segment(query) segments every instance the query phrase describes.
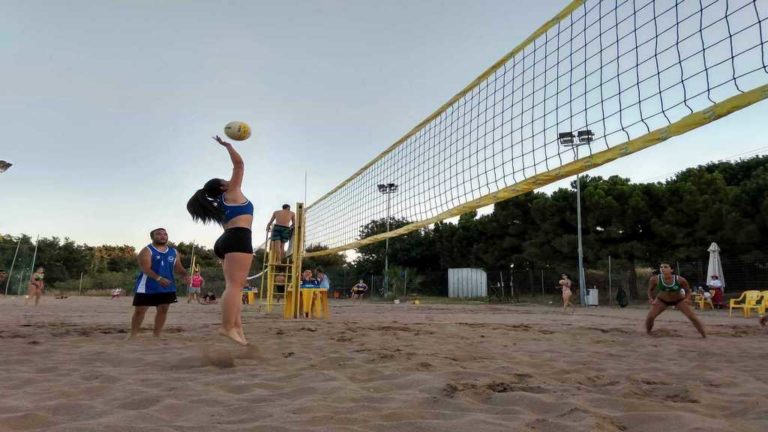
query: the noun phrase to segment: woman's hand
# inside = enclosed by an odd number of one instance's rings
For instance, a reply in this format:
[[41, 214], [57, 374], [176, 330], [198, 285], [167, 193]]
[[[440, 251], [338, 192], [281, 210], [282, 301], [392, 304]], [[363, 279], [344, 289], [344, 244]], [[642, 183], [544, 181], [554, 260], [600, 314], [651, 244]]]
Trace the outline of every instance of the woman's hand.
[[231, 146], [231, 143], [224, 141], [217, 135], [212, 138], [219, 143], [221, 145], [227, 147]]

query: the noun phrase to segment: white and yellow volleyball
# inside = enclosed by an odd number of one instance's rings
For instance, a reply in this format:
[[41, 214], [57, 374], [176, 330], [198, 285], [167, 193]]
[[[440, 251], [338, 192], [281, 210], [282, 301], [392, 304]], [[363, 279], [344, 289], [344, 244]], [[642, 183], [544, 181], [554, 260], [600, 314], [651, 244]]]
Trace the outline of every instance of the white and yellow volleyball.
[[233, 140], [238, 141], [242, 141], [248, 139], [251, 135], [251, 129], [246, 123], [239, 121], [234, 121], [227, 124], [224, 129], [226, 136]]

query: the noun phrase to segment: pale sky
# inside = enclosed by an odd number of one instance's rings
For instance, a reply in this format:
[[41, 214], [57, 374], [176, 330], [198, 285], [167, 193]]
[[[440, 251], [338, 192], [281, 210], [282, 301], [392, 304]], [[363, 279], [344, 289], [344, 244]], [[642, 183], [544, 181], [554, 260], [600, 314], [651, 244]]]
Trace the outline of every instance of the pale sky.
[[[0, 0], [0, 57], [5, 61], [0, 73], [0, 128], [3, 132], [0, 157], [15, 165], [0, 176], [0, 233], [68, 237], [80, 243], [146, 245], [151, 228], [167, 227], [171, 241], [195, 241], [211, 248], [222, 229], [193, 223], [186, 210], [186, 200], [209, 178], [230, 176], [227, 153], [210, 139], [229, 121], [240, 120], [251, 124], [253, 137], [236, 145], [247, 163], [243, 191], [255, 204], [254, 244], [260, 243], [271, 212], [284, 203], [304, 201], [304, 172], [308, 175], [307, 204], [337, 185], [425, 118], [563, 7], [566, 1], [457, 0], [453, 1], [67, 1]], [[638, 181], [660, 181], [687, 167], [748, 153], [765, 154], [768, 143], [763, 123], [768, 116], [768, 104], [762, 103], [681, 137], [597, 169], [589, 174], [608, 176], [615, 173]]]

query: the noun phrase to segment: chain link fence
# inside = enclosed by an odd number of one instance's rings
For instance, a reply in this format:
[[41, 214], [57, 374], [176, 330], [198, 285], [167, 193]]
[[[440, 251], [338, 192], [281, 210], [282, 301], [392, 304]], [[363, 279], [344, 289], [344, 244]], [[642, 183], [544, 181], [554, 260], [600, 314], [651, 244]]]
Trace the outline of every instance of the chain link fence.
[[[511, 268], [486, 270], [488, 285], [488, 301], [494, 303], [517, 302], [553, 303], [558, 304], [562, 301], [559, 283], [561, 273], [567, 273], [573, 282], [573, 304], [580, 304], [580, 290], [577, 266], [532, 268]], [[607, 259], [592, 265], [585, 265], [585, 280], [587, 289], [597, 289], [599, 305], [617, 305], [617, 295], [620, 289], [632, 304], [646, 303], [648, 282], [656, 268], [634, 265], [627, 261]], [[365, 275], [364, 282], [368, 285], [371, 297], [378, 298], [400, 297], [412, 294], [439, 296], [448, 296], [448, 280], [447, 271], [422, 272], [418, 274], [418, 283], [405, 282], [402, 274], [390, 274], [389, 290], [385, 289], [384, 275]], [[768, 290], [768, 262], [733, 259], [722, 259], [726, 297], [737, 297], [744, 290]], [[703, 260], [674, 262], [676, 273], [686, 278], [692, 287], [707, 284], [708, 258]], [[351, 287], [358, 279], [347, 277], [344, 285]]]

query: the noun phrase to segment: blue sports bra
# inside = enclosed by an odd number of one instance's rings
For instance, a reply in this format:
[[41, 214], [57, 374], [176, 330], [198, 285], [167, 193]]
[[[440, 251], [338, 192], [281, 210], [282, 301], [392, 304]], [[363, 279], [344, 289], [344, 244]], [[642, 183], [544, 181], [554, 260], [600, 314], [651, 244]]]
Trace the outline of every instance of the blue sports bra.
[[230, 221], [236, 217], [243, 215], [253, 215], [254, 210], [254, 206], [250, 201], [246, 199], [246, 202], [239, 204], [228, 204], [224, 201], [223, 194], [219, 200], [221, 207], [225, 215], [224, 224]]

